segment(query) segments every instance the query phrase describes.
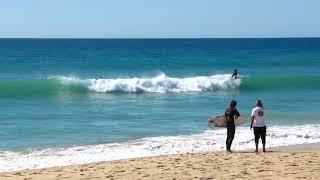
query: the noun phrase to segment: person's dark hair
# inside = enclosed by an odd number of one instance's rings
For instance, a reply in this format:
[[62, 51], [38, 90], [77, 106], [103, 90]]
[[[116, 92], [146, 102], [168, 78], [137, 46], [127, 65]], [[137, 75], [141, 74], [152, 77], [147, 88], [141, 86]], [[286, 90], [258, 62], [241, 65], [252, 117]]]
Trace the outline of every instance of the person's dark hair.
[[236, 107], [237, 103], [235, 100], [232, 100], [230, 103], [230, 107]]
[[257, 106], [259, 107], [263, 107], [263, 104], [261, 100], [257, 100]]

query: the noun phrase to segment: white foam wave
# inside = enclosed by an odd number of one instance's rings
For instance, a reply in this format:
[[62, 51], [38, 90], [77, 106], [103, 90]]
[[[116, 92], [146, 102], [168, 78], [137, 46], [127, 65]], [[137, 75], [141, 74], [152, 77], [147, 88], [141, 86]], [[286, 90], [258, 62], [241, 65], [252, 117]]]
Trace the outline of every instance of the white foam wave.
[[169, 77], [164, 74], [151, 78], [137, 78], [137, 77], [126, 79], [120, 79], [122, 78], [114, 79], [81, 79], [73, 77], [60, 76], [50, 77], [59, 80], [65, 84], [73, 84], [77, 83], [86, 86], [89, 90], [97, 92], [120, 92], [137, 93], [141, 92], [162, 93], [172, 92], [176, 93], [185, 92], [198, 92], [215, 91], [228, 89], [236, 87], [240, 85], [241, 79], [232, 79], [230, 74], [217, 75], [209, 76], [200, 76], [185, 78], [175, 78]]
[[[95, 145], [81, 146], [66, 148], [59, 148], [38, 150], [27, 153], [22, 153], [6, 151], [0, 151], [0, 171], [12, 171], [26, 169], [31, 169], [48, 167], [69, 165], [93, 162], [114, 160], [130, 158], [151, 156], [192, 152], [219, 151], [224, 150], [225, 148], [226, 129], [217, 129], [213, 130], [208, 130], [202, 133], [190, 135], [146, 138], [141, 139], [124, 143], [118, 143]], [[316, 143], [320, 142], [320, 125], [306, 125], [304, 126], [282, 127], [269, 127], [267, 130], [267, 148], [270, 147], [284, 146], [297, 144]], [[253, 149], [254, 145], [253, 134], [248, 127], [237, 127], [236, 134], [232, 147], [233, 150], [238, 150]]]

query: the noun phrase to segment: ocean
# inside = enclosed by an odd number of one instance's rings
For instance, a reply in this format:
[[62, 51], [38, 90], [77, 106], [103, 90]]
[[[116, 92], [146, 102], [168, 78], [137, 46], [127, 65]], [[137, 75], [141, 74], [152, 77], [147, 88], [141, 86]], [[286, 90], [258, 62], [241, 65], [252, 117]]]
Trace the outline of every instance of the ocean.
[[[272, 147], [320, 142], [320, 113], [319, 109], [320, 67], [320, 38], [303, 38], [247, 39], [242, 39], [0, 39], [0, 171], [8, 171], [66, 165], [120, 159], [191, 152], [218, 151], [225, 150], [226, 128], [208, 128], [207, 119], [212, 116], [223, 114], [232, 99], [238, 100], [238, 109], [242, 115], [249, 117], [257, 99], [262, 99], [267, 112], [267, 148]], [[254, 148], [254, 137], [248, 119], [246, 123], [236, 128], [236, 134], [232, 146], [232, 150], [245, 150]], [[234, 68], [238, 69], [239, 79], [229, 78]]]

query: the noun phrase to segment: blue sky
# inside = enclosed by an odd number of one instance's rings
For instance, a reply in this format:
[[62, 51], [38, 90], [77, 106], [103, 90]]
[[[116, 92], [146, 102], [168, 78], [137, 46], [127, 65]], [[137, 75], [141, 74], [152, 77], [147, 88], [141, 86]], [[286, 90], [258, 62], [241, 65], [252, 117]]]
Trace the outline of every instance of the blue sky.
[[320, 0], [218, 0], [99, 0], [0, 0], [0, 37], [4, 38], [17, 37], [42, 38], [159, 38], [177, 38], [188, 37], [192, 38], [221, 37], [320, 37]]

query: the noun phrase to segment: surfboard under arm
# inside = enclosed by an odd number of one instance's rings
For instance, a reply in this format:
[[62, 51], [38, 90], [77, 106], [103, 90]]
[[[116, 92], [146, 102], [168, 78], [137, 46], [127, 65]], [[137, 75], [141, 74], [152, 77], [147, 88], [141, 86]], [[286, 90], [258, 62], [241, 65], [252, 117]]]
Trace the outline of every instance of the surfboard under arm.
[[[208, 119], [208, 124], [211, 128], [212, 126], [215, 127], [226, 127], [227, 125], [227, 119], [225, 115], [220, 115], [218, 116], [212, 117]], [[238, 126], [242, 124], [246, 121], [247, 118], [243, 116], [240, 116], [234, 120], [235, 124], [235, 126]]]

